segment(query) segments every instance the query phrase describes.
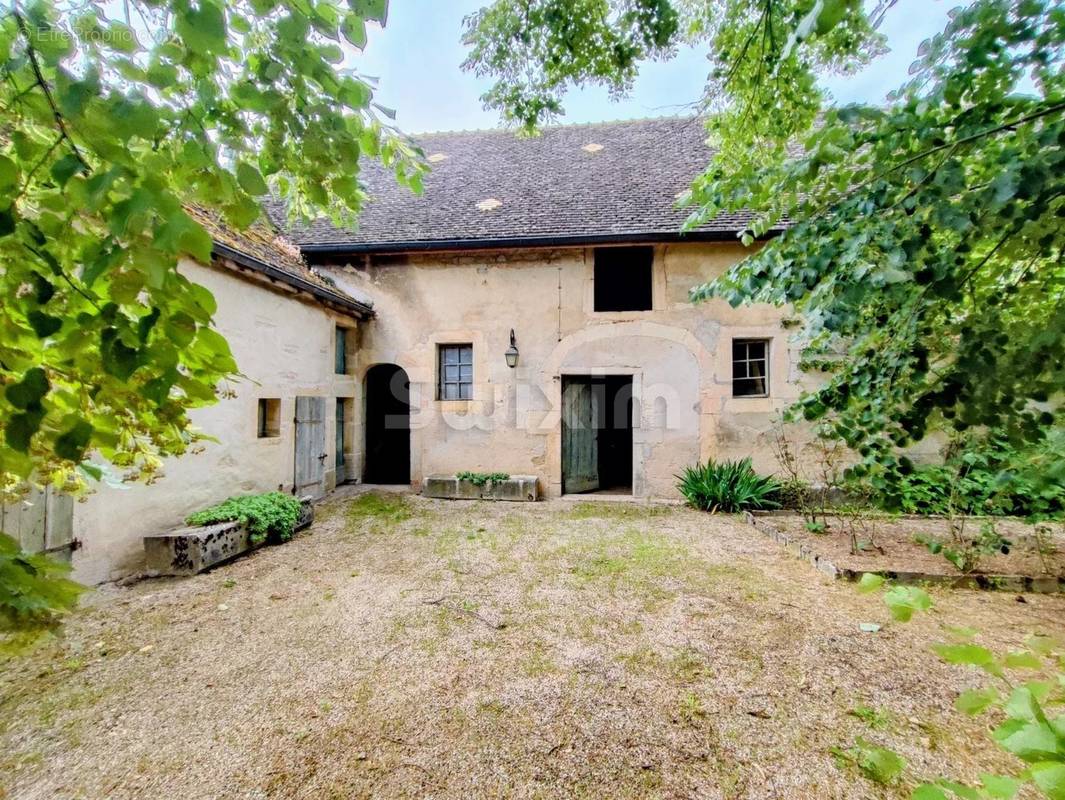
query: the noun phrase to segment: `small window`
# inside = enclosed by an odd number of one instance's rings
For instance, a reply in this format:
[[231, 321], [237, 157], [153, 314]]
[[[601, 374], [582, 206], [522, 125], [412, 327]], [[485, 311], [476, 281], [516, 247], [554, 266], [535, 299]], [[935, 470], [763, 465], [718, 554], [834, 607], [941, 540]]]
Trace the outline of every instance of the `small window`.
[[733, 396], [746, 397], [767, 396], [769, 392], [768, 360], [769, 340], [763, 339], [734, 339], [732, 345], [733, 377]]
[[335, 332], [335, 374], [347, 374], [346, 356], [347, 352], [347, 329], [340, 327], [336, 327]]
[[652, 306], [652, 280], [653, 248], [645, 246], [635, 247], [620, 247], [598, 248], [594, 251], [594, 310], [598, 312], [651, 310]]
[[473, 368], [473, 349], [471, 344], [439, 345], [438, 400], [468, 400], [472, 398]]
[[280, 435], [280, 400], [275, 398], [259, 398], [258, 403], [258, 410], [257, 433], [258, 438], [272, 438]]

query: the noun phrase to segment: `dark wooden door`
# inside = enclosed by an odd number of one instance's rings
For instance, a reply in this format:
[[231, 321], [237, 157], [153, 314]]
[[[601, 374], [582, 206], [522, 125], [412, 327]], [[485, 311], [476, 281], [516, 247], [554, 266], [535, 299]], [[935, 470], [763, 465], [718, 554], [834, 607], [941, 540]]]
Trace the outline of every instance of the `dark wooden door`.
[[309, 495], [317, 498], [325, 494], [326, 431], [325, 417], [326, 411], [326, 397], [296, 397], [295, 434], [295, 473], [294, 477], [295, 495], [300, 496]]
[[598, 432], [597, 405], [594, 400], [591, 383], [584, 378], [564, 379], [562, 391], [562, 468], [563, 490], [566, 494], [593, 491], [599, 487], [598, 463]]

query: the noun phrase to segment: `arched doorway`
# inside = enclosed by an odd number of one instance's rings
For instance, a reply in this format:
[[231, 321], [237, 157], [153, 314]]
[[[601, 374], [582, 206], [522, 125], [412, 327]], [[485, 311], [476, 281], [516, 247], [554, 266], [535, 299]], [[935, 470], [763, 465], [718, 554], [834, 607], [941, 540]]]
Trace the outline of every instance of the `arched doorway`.
[[366, 398], [365, 433], [366, 452], [363, 479], [365, 483], [388, 484], [410, 484], [410, 426], [409, 381], [407, 374], [401, 367], [393, 364], [378, 364], [368, 369], [365, 379]]

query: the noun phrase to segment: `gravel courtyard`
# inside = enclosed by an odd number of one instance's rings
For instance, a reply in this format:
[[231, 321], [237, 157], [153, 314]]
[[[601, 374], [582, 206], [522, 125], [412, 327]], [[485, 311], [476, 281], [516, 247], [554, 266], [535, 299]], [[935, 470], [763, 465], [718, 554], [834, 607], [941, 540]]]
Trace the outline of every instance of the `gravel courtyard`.
[[[64, 639], [0, 667], [0, 798], [460, 798], [475, 797], [852, 798], [908, 796], [913, 776], [972, 778], [1010, 763], [986, 742], [982, 724], [952, 710], [956, 694], [983, 681], [968, 669], [943, 665], [929, 650], [948, 624], [979, 627], [981, 644], [1015, 647], [1028, 631], [1065, 636], [1065, 598], [938, 590], [936, 612], [893, 626], [879, 597], [859, 595], [852, 585], [831, 582], [735, 518], [714, 517], [678, 507], [556, 501], [527, 505], [430, 501], [415, 496], [343, 492], [318, 508], [318, 522], [295, 539], [191, 579], [160, 579], [96, 591], [68, 624]], [[885, 789], [831, 752], [860, 738], [896, 749], [910, 762], [907, 780]], [[878, 634], [859, 632], [862, 621], [886, 625]]]

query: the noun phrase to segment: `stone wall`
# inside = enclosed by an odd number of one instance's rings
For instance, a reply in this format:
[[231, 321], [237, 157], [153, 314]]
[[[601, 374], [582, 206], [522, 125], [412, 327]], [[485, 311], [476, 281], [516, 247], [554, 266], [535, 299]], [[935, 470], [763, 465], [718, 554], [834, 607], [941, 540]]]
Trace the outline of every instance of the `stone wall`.
[[[149, 486], [136, 483], [99, 486], [85, 502], [74, 504], [74, 534], [83, 544], [73, 555], [74, 578], [92, 584], [120, 577], [143, 569], [143, 536], [163, 532], [181, 524], [187, 514], [236, 494], [277, 490], [290, 492], [294, 476], [294, 416], [296, 395], [354, 398], [357, 379], [350, 375], [335, 375], [334, 341], [337, 324], [357, 331], [358, 322], [277, 287], [256, 283], [220, 266], [209, 268], [185, 261], [180, 270], [190, 279], [209, 288], [217, 300], [216, 327], [228, 341], [244, 378], [221, 387], [227, 395], [216, 405], [191, 411], [192, 421], [205, 433], [217, 439], [180, 458], [166, 461], [158, 481]], [[280, 429], [277, 437], [257, 438], [258, 398], [280, 398]], [[326, 403], [326, 487], [334, 484], [334, 406], [331, 399]], [[347, 442], [352, 442], [359, 426], [349, 414]], [[353, 357], [357, 336], [349, 336], [349, 363]]]
[[[411, 380], [411, 478], [416, 487], [430, 474], [465, 470], [536, 474], [550, 497], [561, 493], [561, 380], [567, 374], [632, 374], [639, 415], [634, 433], [634, 495], [675, 498], [674, 474], [699, 459], [751, 456], [761, 471], [777, 468], [768, 437], [775, 415], [798, 396], [801, 384], [796, 351], [780, 323], [787, 310], [762, 305], [733, 309], [720, 300], [692, 306], [687, 290], [724, 272], [748, 252], [737, 243], [668, 245], [655, 247], [652, 311], [600, 313], [593, 310], [593, 250], [580, 249], [413, 255], [372, 259], [370, 263], [327, 268], [342, 289], [373, 300], [378, 316], [363, 330], [355, 373], [359, 380], [374, 363], [394, 363], [404, 368]], [[731, 340], [735, 337], [770, 337], [770, 397], [733, 398], [731, 386]], [[436, 400], [436, 346], [442, 343], [473, 343], [474, 381], [472, 401]], [[518, 367], [510, 370], [503, 359], [513, 327], [520, 352]], [[363, 454], [355, 452], [357, 471]]]

